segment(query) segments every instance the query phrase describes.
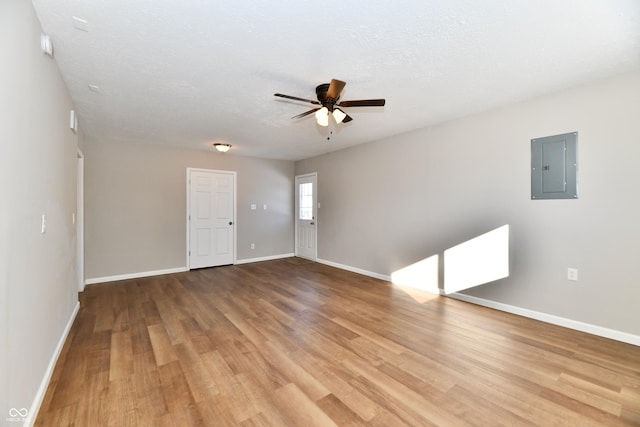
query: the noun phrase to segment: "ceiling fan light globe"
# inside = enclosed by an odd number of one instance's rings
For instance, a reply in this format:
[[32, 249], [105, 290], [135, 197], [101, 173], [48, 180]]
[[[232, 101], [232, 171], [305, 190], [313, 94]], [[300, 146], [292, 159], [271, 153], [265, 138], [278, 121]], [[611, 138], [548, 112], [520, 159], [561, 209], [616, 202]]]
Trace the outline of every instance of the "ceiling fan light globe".
[[320, 119], [317, 119], [317, 124], [324, 127], [327, 127], [329, 123], [328, 116], [325, 117]]
[[325, 107], [323, 107], [315, 113], [316, 120], [319, 125], [322, 126], [328, 126], [328, 109]]
[[337, 124], [343, 123], [342, 122], [346, 116], [346, 115], [343, 111], [338, 108], [335, 108], [332, 114]]

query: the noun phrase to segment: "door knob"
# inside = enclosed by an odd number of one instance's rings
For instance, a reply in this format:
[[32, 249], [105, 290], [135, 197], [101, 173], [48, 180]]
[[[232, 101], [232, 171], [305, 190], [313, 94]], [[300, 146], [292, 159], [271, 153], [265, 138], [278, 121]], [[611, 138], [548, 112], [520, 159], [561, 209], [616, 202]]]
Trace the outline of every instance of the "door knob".
[[232, 223], [230, 220], [229, 225], [233, 225], [233, 221]]
[[310, 225], [314, 225], [316, 223], [312, 222], [311, 221]]

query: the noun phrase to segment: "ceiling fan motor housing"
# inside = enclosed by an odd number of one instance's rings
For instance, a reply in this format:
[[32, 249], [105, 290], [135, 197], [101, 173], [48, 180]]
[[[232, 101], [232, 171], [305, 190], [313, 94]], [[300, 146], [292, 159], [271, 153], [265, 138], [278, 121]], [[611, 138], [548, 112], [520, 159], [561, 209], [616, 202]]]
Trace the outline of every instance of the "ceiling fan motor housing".
[[[327, 97], [327, 93], [329, 89], [330, 84], [328, 83], [324, 83], [326, 84], [321, 84], [316, 87], [316, 92], [317, 98], [322, 104], [326, 106], [324, 103], [328, 101]], [[337, 99], [330, 103], [333, 104], [338, 101], [337, 100]]]

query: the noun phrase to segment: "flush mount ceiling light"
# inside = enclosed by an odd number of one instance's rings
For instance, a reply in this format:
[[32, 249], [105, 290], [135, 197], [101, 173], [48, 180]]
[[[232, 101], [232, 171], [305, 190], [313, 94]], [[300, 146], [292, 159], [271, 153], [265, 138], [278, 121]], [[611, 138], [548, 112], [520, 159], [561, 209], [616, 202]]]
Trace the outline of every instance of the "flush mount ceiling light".
[[217, 151], [222, 152], [220, 153], [225, 153], [229, 151], [231, 147], [231, 144], [217, 143], [213, 144], [213, 145]]

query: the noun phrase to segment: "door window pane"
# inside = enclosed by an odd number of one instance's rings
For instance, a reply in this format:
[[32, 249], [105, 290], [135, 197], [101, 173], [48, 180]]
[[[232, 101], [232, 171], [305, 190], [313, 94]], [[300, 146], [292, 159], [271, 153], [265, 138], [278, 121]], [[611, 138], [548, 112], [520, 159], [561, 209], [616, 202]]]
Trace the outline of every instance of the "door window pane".
[[313, 183], [302, 183], [299, 187], [299, 220], [313, 220]]

